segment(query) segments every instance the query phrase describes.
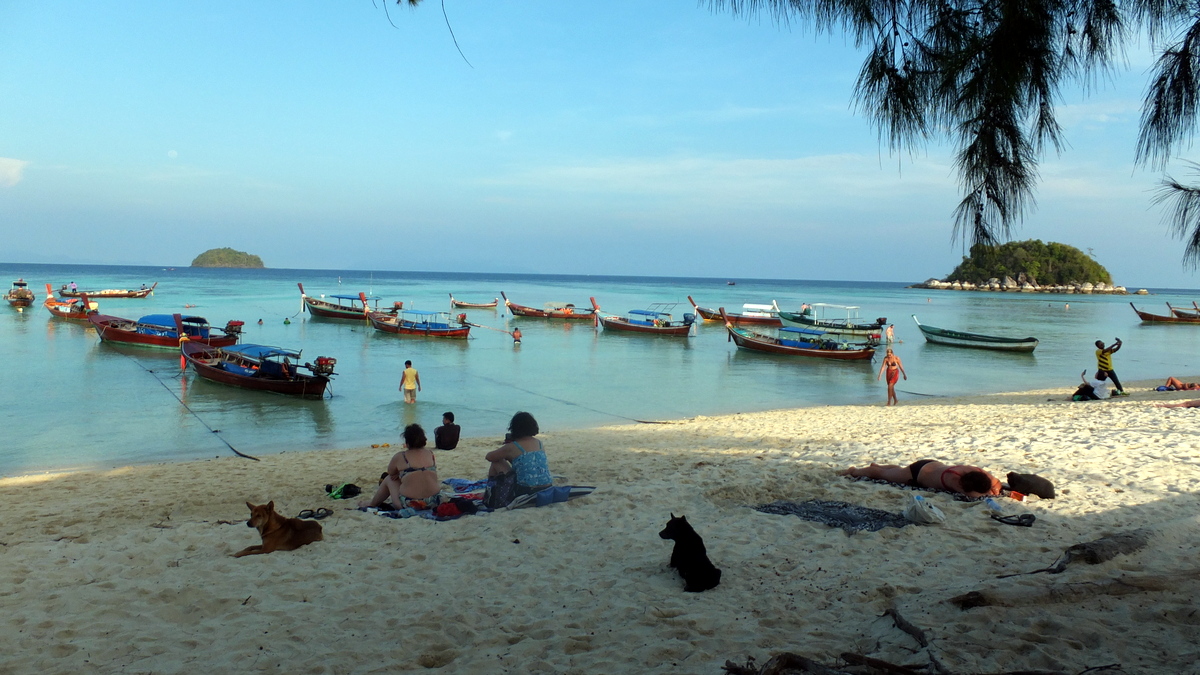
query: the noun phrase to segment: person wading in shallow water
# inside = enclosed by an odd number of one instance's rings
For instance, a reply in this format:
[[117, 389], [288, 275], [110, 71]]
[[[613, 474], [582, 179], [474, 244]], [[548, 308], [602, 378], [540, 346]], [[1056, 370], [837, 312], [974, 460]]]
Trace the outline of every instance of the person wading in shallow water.
[[887, 406], [895, 405], [898, 402], [895, 391], [895, 385], [902, 375], [906, 381], [907, 376], [899, 357], [894, 354], [893, 350], [889, 347], [886, 351], [886, 355], [882, 362], [877, 381], [886, 373], [887, 391]]
[[416, 393], [421, 390], [421, 385], [418, 371], [412, 365], [412, 361], [405, 361], [405, 369], [403, 372], [400, 388], [404, 396], [404, 400], [406, 404], [412, 404], [416, 402]]

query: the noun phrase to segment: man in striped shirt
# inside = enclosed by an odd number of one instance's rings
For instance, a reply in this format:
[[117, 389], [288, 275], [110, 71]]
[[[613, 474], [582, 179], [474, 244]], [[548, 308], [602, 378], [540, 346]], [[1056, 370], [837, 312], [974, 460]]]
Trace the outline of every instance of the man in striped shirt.
[[1118, 338], [1114, 338], [1115, 342], [1110, 346], [1106, 347], [1102, 340], [1096, 340], [1097, 375], [1104, 374], [1112, 382], [1115, 389], [1112, 396], [1121, 396], [1125, 395], [1123, 388], [1113, 369], [1112, 362], [1112, 354], [1119, 350], [1122, 345], [1122, 341]]

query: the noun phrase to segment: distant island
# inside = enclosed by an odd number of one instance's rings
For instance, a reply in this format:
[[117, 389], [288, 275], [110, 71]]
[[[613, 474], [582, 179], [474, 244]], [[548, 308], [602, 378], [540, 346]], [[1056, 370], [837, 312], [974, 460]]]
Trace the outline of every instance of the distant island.
[[1112, 285], [1111, 275], [1102, 265], [1075, 247], [1055, 242], [1045, 243], [1039, 240], [1028, 240], [995, 246], [976, 244], [949, 276], [941, 280], [933, 278], [913, 287], [952, 290], [1003, 291], [1059, 293], [1128, 293], [1125, 287]]
[[191, 267], [236, 268], [264, 268], [265, 266], [259, 256], [235, 250], [230, 247], [211, 249], [197, 256], [191, 263]]

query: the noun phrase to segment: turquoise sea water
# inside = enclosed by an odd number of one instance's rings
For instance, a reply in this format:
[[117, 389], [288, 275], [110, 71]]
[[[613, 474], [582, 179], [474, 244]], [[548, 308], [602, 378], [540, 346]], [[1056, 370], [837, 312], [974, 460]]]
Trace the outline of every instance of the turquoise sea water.
[[[879, 361], [856, 363], [768, 356], [736, 350], [718, 323], [704, 324], [690, 340], [598, 333], [590, 323], [511, 318], [499, 310], [468, 310], [470, 321], [505, 330], [519, 324], [525, 337], [520, 348], [500, 332], [475, 328], [468, 342], [395, 337], [361, 325], [315, 319], [300, 313], [299, 281], [310, 295], [367, 292], [420, 309], [449, 310], [448, 292], [465, 301], [487, 301], [505, 291], [514, 302], [532, 306], [559, 300], [586, 306], [593, 295], [607, 312], [621, 313], [657, 302], [679, 302], [676, 313], [688, 312], [687, 294], [703, 306], [731, 308], [777, 300], [784, 309], [811, 302], [860, 305], [863, 318], [886, 316], [893, 322], [909, 380], [899, 383], [900, 399], [1076, 385], [1081, 370], [1094, 368], [1093, 341], [1121, 336], [1126, 345], [1115, 357], [1116, 372], [1124, 381], [1200, 374], [1200, 326], [1141, 326], [1128, 301], [1157, 313], [1166, 313], [1165, 301], [1188, 307], [1200, 292], [1151, 289], [1151, 297], [976, 293], [906, 289], [902, 283], [743, 280], [636, 277], [558, 276], [298, 270], [227, 270], [156, 267], [0, 264], [0, 282], [22, 277], [38, 290], [75, 281], [82, 288], [132, 288], [158, 281], [158, 290], [150, 298], [102, 300], [101, 313], [133, 318], [152, 313], [193, 312], [220, 326], [232, 318], [246, 321], [246, 342], [302, 349], [305, 361], [324, 354], [339, 359], [330, 399], [310, 401], [234, 389], [181, 373], [177, 353], [101, 344], [91, 327], [56, 319], [38, 304], [22, 313], [0, 306], [0, 415], [5, 433], [0, 449], [0, 475], [82, 467], [103, 467], [230, 454], [222, 439], [250, 455], [395, 442], [404, 423], [438, 426], [443, 411], [454, 410], [466, 436], [503, 436], [508, 417], [517, 410], [531, 410], [546, 431], [614, 423], [828, 404], [883, 403], [886, 391], [876, 377]], [[914, 313], [926, 324], [988, 334], [1039, 337], [1042, 345], [1030, 356], [926, 345], [911, 318]], [[405, 359], [419, 369], [424, 389], [416, 406], [404, 406], [397, 386]], [[203, 420], [203, 425], [179, 403], [177, 396]]]

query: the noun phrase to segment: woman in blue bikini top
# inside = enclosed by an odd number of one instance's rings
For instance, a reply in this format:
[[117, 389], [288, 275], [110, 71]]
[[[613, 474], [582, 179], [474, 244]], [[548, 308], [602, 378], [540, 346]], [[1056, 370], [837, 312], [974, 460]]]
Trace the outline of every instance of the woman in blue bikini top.
[[547, 457], [541, 442], [534, 437], [540, 432], [537, 422], [529, 412], [518, 412], [511, 419], [509, 429], [513, 439], [485, 456], [490, 465], [488, 477], [495, 477], [515, 471], [516, 481], [521, 492], [533, 492], [549, 486], [553, 483], [548, 466]]

